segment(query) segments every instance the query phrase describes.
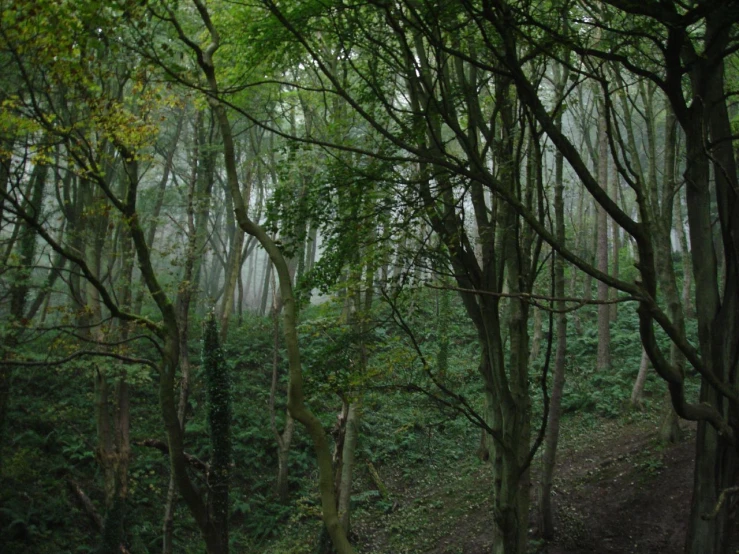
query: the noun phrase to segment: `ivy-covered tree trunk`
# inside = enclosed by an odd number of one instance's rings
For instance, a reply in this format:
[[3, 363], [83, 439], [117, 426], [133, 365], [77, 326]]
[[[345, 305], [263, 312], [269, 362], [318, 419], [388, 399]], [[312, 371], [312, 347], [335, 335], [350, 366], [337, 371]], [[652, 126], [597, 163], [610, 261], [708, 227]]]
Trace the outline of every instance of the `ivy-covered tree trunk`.
[[202, 364], [206, 379], [207, 408], [208, 412], [208, 427], [210, 436], [211, 456], [208, 478], [208, 507], [209, 525], [212, 530], [212, 544], [217, 548], [209, 549], [209, 554], [227, 554], [229, 550], [229, 486], [231, 453], [232, 449], [230, 431], [231, 408], [230, 403], [230, 384], [227, 365], [220, 345], [218, 329], [215, 315], [211, 312], [205, 320], [202, 353]]

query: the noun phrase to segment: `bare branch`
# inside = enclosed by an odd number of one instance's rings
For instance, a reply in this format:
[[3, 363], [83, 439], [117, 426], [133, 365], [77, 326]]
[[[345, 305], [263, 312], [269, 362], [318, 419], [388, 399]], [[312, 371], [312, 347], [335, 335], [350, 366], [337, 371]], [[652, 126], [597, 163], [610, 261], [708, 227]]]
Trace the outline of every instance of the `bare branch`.
[[[164, 442], [157, 439], [145, 439], [145, 440], [133, 442], [136, 446], [145, 446], [154, 448], [166, 455], [169, 455], [169, 446]], [[186, 461], [194, 468], [206, 474], [209, 472], [209, 464], [186, 452], [182, 452]]]
[[66, 357], [55, 360], [32, 361], [28, 360], [4, 359], [0, 360], [0, 366], [42, 367], [58, 366], [80, 358], [89, 356], [96, 357], [106, 357], [116, 359], [124, 362], [128, 364], [140, 364], [152, 367], [155, 371], [159, 371], [159, 366], [147, 358], [137, 358], [109, 352], [87, 351], [78, 351]]
[[[425, 286], [433, 289], [446, 290], [505, 298], [512, 298], [528, 300], [533, 304], [542, 309], [556, 313], [562, 312], [546, 307], [534, 302], [534, 300], [541, 300], [549, 302], [575, 302], [579, 304], [575, 309], [586, 305], [613, 304], [634, 301], [641, 301], [642, 297], [632, 296], [620, 297], [620, 298], [602, 301], [595, 299], [591, 299], [567, 297], [557, 297], [527, 293], [507, 293], [465, 288], [457, 287], [449, 285], [441, 286], [427, 283]], [[570, 309], [565, 311], [572, 311]]]

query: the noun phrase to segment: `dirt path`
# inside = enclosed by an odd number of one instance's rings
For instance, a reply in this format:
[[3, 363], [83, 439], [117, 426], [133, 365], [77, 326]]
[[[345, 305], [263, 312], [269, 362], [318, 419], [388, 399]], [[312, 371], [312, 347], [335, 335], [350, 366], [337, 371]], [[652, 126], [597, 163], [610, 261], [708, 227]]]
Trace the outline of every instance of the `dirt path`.
[[[624, 425], [614, 422], [576, 434], [563, 444], [554, 482], [555, 539], [547, 544], [536, 538], [535, 491], [532, 490], [531, 551], [543, 554], [674, 554], [682, 552], [692, 490], [694, 431], [688, 428], [682, 443], [663, 448], [656, 442], [656, 425], [645, 422]], [[388, 486], [394, 491], [397, 507], [389, 514], [359, 520], [354, 533], [361, 554], [485, 554], [490, 551], [492, 532], [489, 467], [484, 464], [461, 476], [453, 467], [444, 469], [424, 482], [408, 483], [405, 479], [388, 476]], [[536, 484], [538, 465], [534, 462], [532, 483]]]
[[582, 452], [571, 454], [559, 468], [559, 478], [556, 484], [556, 518], [557, 538], [543, 551], [549, 554], [579, 554], [604, 553], [673, 554], [681, 551], [684, 542], [692, 488], [693, 446], [692, 433], [677, 445], [664, 448], [657, 445], [653, 434], [627, 433], [612, 441], [605, 439]]

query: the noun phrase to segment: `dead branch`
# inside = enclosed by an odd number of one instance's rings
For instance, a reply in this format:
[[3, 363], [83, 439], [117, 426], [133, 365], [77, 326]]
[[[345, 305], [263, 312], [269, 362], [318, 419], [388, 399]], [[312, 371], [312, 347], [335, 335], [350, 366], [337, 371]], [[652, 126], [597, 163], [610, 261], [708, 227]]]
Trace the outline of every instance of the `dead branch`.
[[[102, 533], [104, 529], [104, 523], [102, 518], [95, 508], [91, 500], [81, 488], [79, 484], [72, 480], [67, 480], [68, 486], [73, 495], [81, 507], [90, 519], [97, 531]], [[119, 550], [120, 554], [130, 554], [130, 552], [123, 544], [119, 544]]]
[[[146, 440], [133, 442], [136, 446], [145, 446], [154, 448], [160, 451], [165, 455], [169, 455], [169, 446], [163, 441], [155, 439], [144, 439]], [[202, 472], [207, 474], [209, 470], [209, 465], [196, 457], [186, 452], [182, 452], [186, 461], [194, 468]]]
[[372, 462], [367, 462], [367, 466], [372, 480], [379, 492], [382, 499], [387, 501], [389, 498], [389, 494], [388, 490], [386, 486], [380, 477], [379, 473], [375, 467]]
[[90, 499], [77, 483], [71, 480], [67, 481], [70, 490], [77, 501], [91, 521], [96, 529], [101, 532], [103, 531], [103, 520], [95, 508]]
[[0, 360], [0, 365], [7, 365], [27, 367], [36, 367], [41, 366], [46, 367], [62, 365], [76, 359], [89, 356], [94, 357], [106, 357], [115, 359], [130, 364], [140, 364], [149, 366], [158, 372], [159, 368], [155, 363], [148, 359], [127, 356], [110, 352], [105, 352], [82, 350], [60, 359], [53, 360], [49, 359], [38, 361], [12, 359]]
[[707, 521], [716, 518], [726, 500], [728, 496], [734, 494], [739, 493], [739, 486], [733, 486], [735, 487], [730, 487], [723, 490], [720, 495], [718, 501], [715, 506], [711, 513], [701, 515], [702, 519]]

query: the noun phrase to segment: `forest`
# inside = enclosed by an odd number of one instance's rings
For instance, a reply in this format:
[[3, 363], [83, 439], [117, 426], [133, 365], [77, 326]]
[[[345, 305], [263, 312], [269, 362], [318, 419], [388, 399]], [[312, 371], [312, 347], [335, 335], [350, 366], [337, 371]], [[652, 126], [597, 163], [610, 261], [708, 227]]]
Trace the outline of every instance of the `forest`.
[[645, 553], [727, 554], [738, 551], [739, 426], [739, 1], [723, 0], [0, 0], [0, 425], [0, 551], [6, 553], [525, 554]]

